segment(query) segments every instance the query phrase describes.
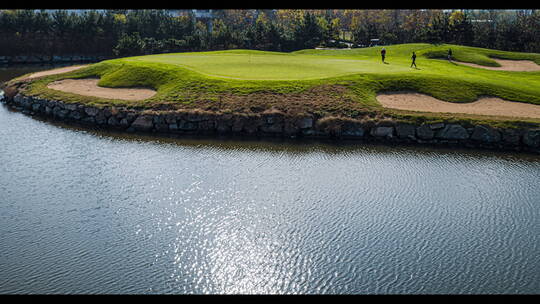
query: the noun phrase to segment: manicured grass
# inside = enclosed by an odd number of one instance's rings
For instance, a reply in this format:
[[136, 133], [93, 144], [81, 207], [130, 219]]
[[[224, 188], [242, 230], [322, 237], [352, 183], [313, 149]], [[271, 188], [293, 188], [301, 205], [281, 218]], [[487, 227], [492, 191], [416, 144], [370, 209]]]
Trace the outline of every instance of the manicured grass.
[[[540, 65], [540, 54], [506, 52], [453, 45], [403, 44], [387, 46], [387, 64], [381, 63], [380, 52], [382, 47], [336, 50], [305, 50], [289, 53], [242, 50], [164, 54], [123, 58], [100, 62], [84, 69], [64, 74], [49, 76], [33, 82], [28, 89], [28, 93], [73, 102], [107, 105], [125, 105], [151, 108], [161, 105], [178, 108], [200, 108], [231, 111], [248, 111], [250, 103], [267, 108], [277, 108], [287, 112], [289, 104], [287, 100], [306, 100], [305, 112], [316, 112], [322, 115], [330, 113], [348, 116], [365, 115], [371, 113], [404, 117], [401, 112], [382, 108], [375, 98], [377, 92], [390, 91], [414, 91], [427, 94], [440, 99], [453, 102], [471, 102], [484, 95], [540, 105], [540, 72], [513, 72], [488, 70], [455, 64], [439, 58], [446, 58], [446, 51], [451, 48], [455, 59], [487, 66], [497, 65], [491, 58], [533, 60]], [[159, 91], [155, 96], [144, 101], [132, 102], [81, 96], [47, 89], [46, 84], [57, 79], [93, 77], [101, 77], [99, 85], [109, 87], [149, 87]], [[416, 51], [418, 69], [410, 68], [412, 51]], [[261, 105], [260, 98], [264, 96], [274, 96]], [[471, 116], [458, 114], [454, 117], [477, 119]], [[315, 98], [318, 103], [307, 103], [308, 98]], [[433, 117], [448, 117], [444, 115], [433, 114]], [[504, 117], [494, 117], [493, 120], [504, 120]]]

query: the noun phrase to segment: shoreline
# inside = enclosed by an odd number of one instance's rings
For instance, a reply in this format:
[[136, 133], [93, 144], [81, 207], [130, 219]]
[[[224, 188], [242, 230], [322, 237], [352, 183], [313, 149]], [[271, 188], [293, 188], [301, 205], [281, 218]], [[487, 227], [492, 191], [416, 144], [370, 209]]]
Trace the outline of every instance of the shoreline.
[[[64, 123], [86, 127], [112, 130], [130, 133], [195, 135], [235, 135], [255, 137], [335, 139], [356, 140], [362, 142], [404, 143], [411, 144], [521, 151], [540, 153], [540, 127], [536, 124], [489, 125], [487, 121], [462, 120], [451, 117], [439, 117], [435, 119], [397, 119], [381, 116], [347, 117], [340, 114], [317, 114], [311, 111], [283, 111], [272, 107], [263, 111], [222, 111], [218, 109], [175, 109], [109, 105], [95, 106], [80, 102], [52, 100], [25, 95], [26, 83], [42, 77], [74, 71], [89, 65], [75, 65], [33, 73], [13, 83], [3, 86], [5, 92], [0, 99], [10, 107], [25, 114], [40, 116]], [[83, 95], [117, 99], [136, 100], [144, 100], [154, 95], [157, 91], [140, 88], [107, 88], [97, 87], [98, 78], [86, 78], [82, 79], [65, 79], [49, 83], [47, 88]], [[415, 97], [415, 102], [425, 101], [405, 110], [413, 111], [420, 106], [420, 112], [453, 112], [448, 109], [441, 111], [442, 106], [451, 107], [469, 107], [475, 103], [464, 104], [443, 102], [427, 95], [407, 92], [385, 92], [377, 94], [377, 98], [384, 107], [394, 108], [396, 104], [400, 106], [412, 105], [411, 96]], [[515, 107], [509, 100], [504, 107], [499, 106], [499, 112], [491, 113], [501, 115], [500, 110], [505, 114]], [[515, 104], [535, 113], [536, 106], [526, 104]], [[389, 99], [384, 102], [378, 99], [383, 97]]]
[[275, 110], [268, 110], [257, 114], [234, 113], [226, 113], [198, 110], [184, 110], [162, 111], [121, 107], [99, 107], [26, 96], [17, 91], [6, 95], [2, 101], [9, 107], [28, 115], [36, 115], [78, 126], [134, 133], [150, 134], [205, 135], [263, 137], [301, 138], [351, 140], [359, 142], [376, 142], [390, 144], [402, 143], [435, 146], [488, 149], [494, 150], [530, 152], [540, 154], [540, 128], [498, 128], [480, 124], [463, 124], [452, 122], [423, 123], [419, 124], [380, 120], [359, 120], [351, 118], [333, 116], [317, 117], [313, 115], [291, 115]]

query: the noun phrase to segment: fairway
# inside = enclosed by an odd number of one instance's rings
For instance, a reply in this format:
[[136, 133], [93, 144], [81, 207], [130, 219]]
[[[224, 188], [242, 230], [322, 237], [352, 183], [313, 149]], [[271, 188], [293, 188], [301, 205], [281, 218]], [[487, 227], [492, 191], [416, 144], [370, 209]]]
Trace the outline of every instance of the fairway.
[[[141, 67], [161, 65], [171, 71], [190, 71], [205, 79], [251, 81], [252, 83], [227, 83], [234, 86], [251, 86], [258, 82], [257, 86], [274, 86], [274, 84], [261, 84], [260, 81], [281, 81], [280, 86], [299, 86], [301, 81], [324, 80], [330, 83], [338, 79], [349, 79], [361, 77], [384, 82], [390, 80], [405, 89], [431, 94], [446, 101], [473, 101], [486, 90], [485, 94], [513, 100], [540, 104], [540, 72], [522, 72], [482, 69], [459, 64], [463, 62], [489, 67], [496, 67], [499, 63], [493, 58], [512, 60], [529, 60], [532, 65], [540, 63], [540, 54], [507, 52], [454, 45], [403, 44], [387, 46], [387, 53], [385, 63], [381, 61], [380, 53], [381, 47], [338, 50], [303, 50], [291, 53], [245, 50], [239, 50], [162, 54], [122, 58], [103, 62]], [[368, 103], [375, 104], [373, 86], [377, 83], [367, 83], [364, 87], [357, 88], [373, 98]], [[454, 49], [454, 59], [458, 64], [443, 59], [448, 48]], [[411, 55], [414, 50], [417, 54], [417, 68], [411, 68]], [[504, 91], [506, 96], [496, 94], [493, 90]], [[115, 85], [106, 81], [99, 84], [111, 86]], [[507, 94], [511, 91], [519, 91], [519, 94]], [[526, 98], [518, 98], [525, 93]], [[396, 89], [393, 84], [390, 89]]]
[[152, 55], [126, 58], [126, 62], [148, 62], [175, 65], [209, 76], [237, 79], [252, 80], [300, 80], [326, 78], [359, 73], [367, 73], [380, 72], [389, 73], [411, 71], [407, 66], [383, 64], [376, 58], [370, 58], [366, 56], [358, 56], [354, 58], [338, 56], [330, 57], [325, 56], [294, 54], [248, 51], [231, 51], [225, 52], [185, 53]]

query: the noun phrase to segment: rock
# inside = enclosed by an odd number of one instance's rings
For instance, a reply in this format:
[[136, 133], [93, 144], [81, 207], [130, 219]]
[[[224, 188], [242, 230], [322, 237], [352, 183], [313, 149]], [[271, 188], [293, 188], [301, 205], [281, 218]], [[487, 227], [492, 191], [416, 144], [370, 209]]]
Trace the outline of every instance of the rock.
[[86, 124], [93, 125], [95, 124], [95, 118], [91, 116], [88, 116], [86, 117], [82, 119], [81, 118], [81, 122]]
[[116, 127], [120, 126], [120, 121], [114, 116], [112, 116], [108, 118], [107, 123], [107, 124], [111, 126]]
[[515, 145], [519, 145], [520, 141], [520, 133], [518, 130], [514, 129], [504, 129], [502, 132], [502, 141], [507, 144]]
[[393, 134], [394, 127], [388, 127], [378, 126], [380, 127], [375, 127], [371, 129], [371, 135], [377, 137], [391, 137]]
[[63, 119], [67, 117], [69, 113], [69, 111], [67, 110], [62, 109], [58, 111], [56, 116], [59, 118]]
[[244, 126], [244, 124], [247, 120], [244, 116], [240, 116], [240, 115], [235, 117], [231, 128], [232, 130], [232, 132], [240, 132], [243, 130]]
[[210, 130], [214, 130], [215, 128], [215, 121], [207, 120], [208, 121], [203, 121], [199, 122], [198, 127], [199, 130], [209, 131]]
[[165, 122], [169, 124], [175, 124], [177, 123], [177, 119], [176, 115], [172, 114], [166, 114], [165, 117]]
[[192, 122], [198, 122], [204, 120], [204, 116], [200, 113], [193, 113], [191, 112], [186, 115], [186, 120]]
[[120, 126], [125, 128], [129, 127], [130, 124], [126, 118], [122, 118], [119, 123]]
[[33, 103], [35, 104], [32, 104], [32, 111], [37, 112], [39, 112], [41, 105], [37, 103]]
[[423, 140], [430, 140], [434, 138], [434, 131], [427, 125], [423, 125], [421, 126], [416, 128], [416, 131], [417, 137]]
[[279, 112], [271, 111], [270, 112], [262, 113], [262, 115], [263, 119], [266, 124], [270, 124], [281, 123], [283, 120], [283, 114]]
[[296, 125], [297, 127], [301, 129], [305, 129], [312, 128], [313, 126], [313, 118], [311, 117], [304, 117], [297, 120]]
[[429, 125], [430, 129], [435, 130], [441, 129], [444, 128], [445, 124], [444, 126], [444, 123], [440, 122], [442, 123], [437, 123], [431, 124]]
[[361, 124], [357, 122], [347, 121], [343, 124], [343, 125], [341, 129], [341, 136], [346, 137], [363, 137], [365, 134], [365, 130]]
[[24, 96], [20, 94], [16, 94], [13, 98], [13, 103], [21, 105], [24, 100]]
[[184, 120], [180, 120], [178, 124], [178, 129], [186, 131], [192, 131], [197, 129], [197, 124], [193, 122]]
[[74, 111], [77, 110], [77, 105], [75, 104], [64, 104], [64, 108], [70, 111]]
[[136, 130], [143, 131], [148, 131], [152, 129], [153, 127], [153, 120], [152, 116], [148, 115], [139, 115], [134, 121], [130, 126]]
[[175, 123], [170, 123], [169, 126], [169, 130], [172, 131], [177, 131], [178, 129], [178, 125]]
[[314, 136], [318, 133], [313, 129], [303, 129], [302, 132], [303, 135], [306, 136]]
[[155, 124], [155, 128], [157, 131], [164, 132], [168, 132], [169, 130], [169, 124], [163, 123], [159, 123], [161, 124]]
[[34, 102], [44, 107], [48, 104], [47, 100], [38, 98], [36, 98], [35, 97]]
[[500, 142], [501, 140], [501, 135], [498, 131], [491, 127], [488, 126], [476, 125], [470, 139], [486, 143], [493, 143]]
[[279, 123], [275, 123], [273, 124], [265, 124], [261, 126], [261, 131], [268, 133], [279, 133], [283, 131], [283, 125]]
[[436, 132], [435, 137], [437, 138], [449, 140], [461, 140], [469, 138], [469, 135], [466, 129], [460, 125], [456, 124], [450, 124], [448, 125], [447, 125], [442, 129]]
[[[257, 132], [259, 128], [259, 126], [262, 126], [262, 119], [259, 117], [249, 117], [244, 121], [243, 131], [249, 134], [253, 134]], [[280, 124], [274, 124], [267, 130], [273, 130], [280, 133], [283, 127], [283, 124], [279, 123]]]
[[155, 125], [160, 124], [164, 124], [166, 123], [165, 118], [164, 116], [157, 114], [159, 115], [153, 115], [153, 122]]
[[18, 95], [19, 97], [14, 98], [14, 102], [17, 104], [18, 104], [24, 109], [31, 110], [32, 108], [32, 102], [31, 98], [20, 95]]
[[105, 117], [107, 118], [111, 117], [113, 113], [112, 112], [110, 108], [104, 108], [102, 111]]
[[129, 112], [126, 114], [126, 118], [127, 120], [130, 124], [133, 123], [138, 116], [136, 113], [132, 112]]
[[[231, 131], [231, 125], [230, 121], [220, 119], [217, 122], [216, 128], [219, 133], [227, 133]], [[241, 131], [241, 128], [240, 129]]]
[[293, 121], [287, 120], [286, 120], [283, 127], [283, 131], [286, 135], [291, 136], [296, 135], [300, 130], [300, 129]]
[[365, 133], [365, 130], [361, 127], [356, 127], [358, 128], [344, 130], [342, 133], [342, 136], [351, 137], [363, 137]]
[[540, 129], [532, 129], [534, 130], [530, 130], [526, 131], [523, 137], [523, 141], [527, 146], [531, 147], [536, 148], [540, 147]]
[[116, 110], [112, 112], [115, 113], [116, 113], [116, 118], [120, 120], [126, 117], [127, 112], [123, 110]]
[[395, 128], [396, 130], [397, 136], [400, 138], [411, 138], [411, 135], [414, 139], [416, 129], [414, 125], [408, 124], [397, 124]]
[[70, 111], [68, 117], [69, 118], [73, 120], [80, 120], [82, 116], [80, 112], [78, 111]]
[[105, 116], [103, 111], [100, 111], [96, 114], [95, 119], [96, 123], [99, 125], [103, 125], [107, 123], [107, 118]]
[[84, 109], [85, 113], [89, 116], [96, 116], [99, 111], [100, 110], [94, 107], [85, 107]]

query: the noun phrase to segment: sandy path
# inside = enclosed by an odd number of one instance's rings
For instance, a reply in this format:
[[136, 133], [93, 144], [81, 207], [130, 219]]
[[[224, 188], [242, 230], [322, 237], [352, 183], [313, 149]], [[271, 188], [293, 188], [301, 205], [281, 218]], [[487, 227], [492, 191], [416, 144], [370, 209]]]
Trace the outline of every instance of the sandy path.
[[494, 67], [484, 66], [476, 64], [464, 62], [456, 61], [457, 63], [468, 66], [486, 69], [493, 70], [516, 71], [540, 71], [540, 66], [534, 62], [530, 60], [509, 60], [495, 59], [491, 58], [495, 61], [501, 65], [501, 67]]
[[72, 66], [54, 69], [38, 72], [34, 73], [27, 77], [25, 78], [30, 79], [31, 79], [39, 77], [57, 74], [70, 72], [87, 66], [89, 65], [78, 65], [76, 66]]
[[88, 78], [86, 79], [66, 79], [57, 81], [50, 83], [47, 87], [51, 89], [82, 95], [112, 99], [131, 100], [143, 100], [151, 97], [155, 95], [157, 91], [143, 88], [106, 88], [97, 86], [99, 79], [95, 78]]
[[377, 99], [384, 107], [403, 110], [428, 112], [447, 113], [458, 113], [482, 115], [487, 115], [532, 118], [540, 118], [540, 105], [529, 104], [504, 100], [500, 98], [488, 97], [481, 98], [476, 101], [469, 103], [453, 103], [439, 100], [427, 95], [416, 93], [387, 93], [378, 95]]

